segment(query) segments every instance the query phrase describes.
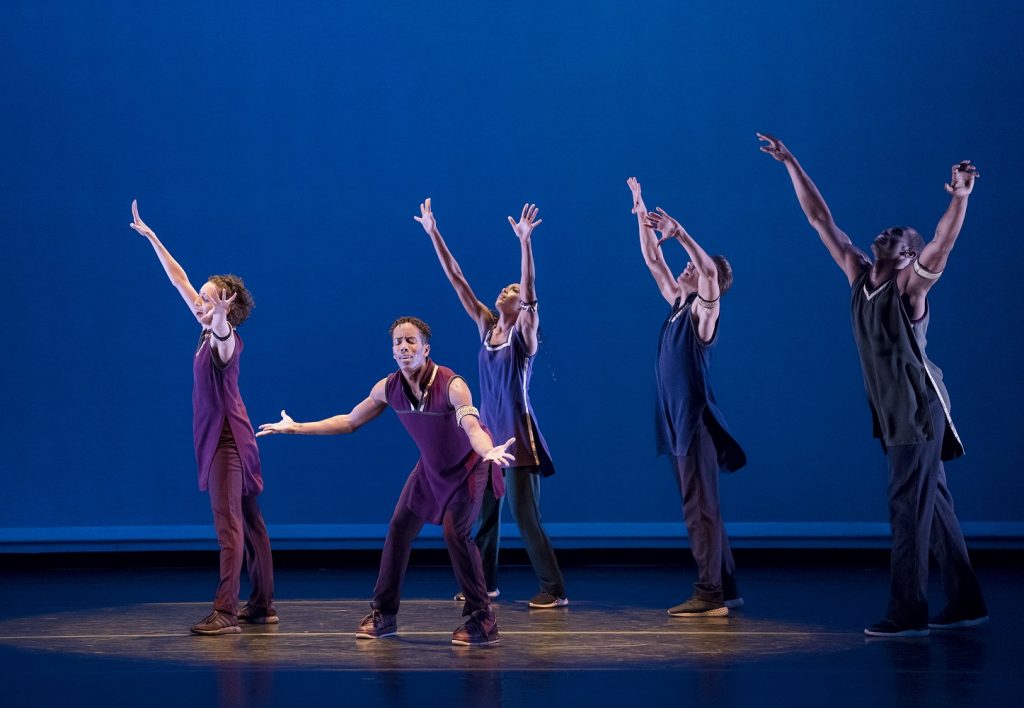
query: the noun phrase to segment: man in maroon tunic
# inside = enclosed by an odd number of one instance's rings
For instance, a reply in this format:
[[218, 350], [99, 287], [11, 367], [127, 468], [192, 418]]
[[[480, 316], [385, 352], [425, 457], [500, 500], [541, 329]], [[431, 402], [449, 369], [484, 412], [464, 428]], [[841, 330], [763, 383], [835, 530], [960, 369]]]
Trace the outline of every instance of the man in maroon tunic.
[[392, 407], [420, 450], [421, 457], [406, 481], [389, 525], [370, 613], [363, 619], [355, 637], [374, 640], [395, 635], [401, 588], [413, 541], [425, 523], [440, 524], [459, 585], [466, 598], [463, 614], [469, 618], [453, 633], [453, 645], [491, 645], [499, 643], [497, 623], [486, 590], [480, 555], [471, 535], [472, 525], [479, 513], [489, 474], [497, 495], [504, 493], [499, 465], [508, 465], [514, 457], [506, 451], [515, 438], [495, 447], [489, 434], [481, 425], [466, 381], [449, 369], [430, 360], [430, 327], [415, 317], [401, 317], [391, 325], [392, 349], [399, 370], [376, 383], [369, 396], [347, 414], [309, 423], [297, 423], [283, 411], [281, 422], [261, 425], [259, 436], [277, 433], [320, 435], [351, 433]]

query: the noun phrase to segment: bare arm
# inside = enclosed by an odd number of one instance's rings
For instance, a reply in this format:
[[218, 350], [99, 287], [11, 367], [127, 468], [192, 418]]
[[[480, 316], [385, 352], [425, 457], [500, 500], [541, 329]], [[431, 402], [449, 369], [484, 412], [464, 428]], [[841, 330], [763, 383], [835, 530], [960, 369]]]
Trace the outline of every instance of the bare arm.
[[691, 311], [696, 319], [699, 337], [705, 342], [710, 342], [714, 335], [720, 311], [719, 302], [721, 293], [718, 278], [718, 268], [715, 262], [682, 226], [679, 222], [670, 216], [659, 206], [654, 214], [649, 212], [645, 220], [649, 227], [661, 231], [663, 237], [658, 243], [659, 247], [668, 239], [676, 239], [684, 247], [697, 274], [697, 292], [699, 297], [705, 304], [698, 303]]
[[203, 301], [212, 303], [212, 308], [207, 314], [198, 316], [200, 323], [215, 335], [210, 338], [209, 343], [221, 363], [226, 365], [231, 359], [235, 350], [235, 340], [234, 331], [227, 319], [231, 305], [237, 297], [237, 293], [228, 298], [226, 291], [222, 290], [211, 299], [206, 293], [201, 293], [200, 297]]
[[910, 300], [912, 315], [915, 319], [924, 316], [924, 298], [933, 285], [937, 282], [937, 277], [945, 268], [950, 254], [960, 233], [966, 213], [969, 197], [973, 190], [976, 179], [980, 176], [968, 159], [953, 166], [950, 183], [945, 185], [945, 189], [951, 196], [950, 203], [937, 225], [933, 239], [925, 245], [917, 259], [918, 264], [925, 270], [922, 274], [915, 266], [904, 268], [899, 274], [901, 290]]
[[480, 339], [491, 324], [492, 316], [490, 310], [481, 302], [477, 299], [457, 262], [444, 241], [436, 225], [436, 221], [431, 211], [431, 199], [427, 198], [420, 206], [421, 216], [412, 218], [422, 225], [424, 229], [429, 236], [444, 272], [459, 298], [468, 315], [477, 325]]
[[821, 240], [838, 266], [842, 269], [851, 284], [866, 268], [870, 267], [870, 262], [866, 254], [854, 246], [848, 235], [837, 226], [827, 205], [816, 186], [793, 155], [780, 140], [769, 134], [757, 134], [758, 138], [766, 143], [759, 148], [785, 165], [791, 179], [798, 200], [810, 224], [817, 232]]
[[535, 284], [535, 272], [532, 248], [532, 232], [543, 220], [536, 218], [539, 209], [533, 204], [525, 204], [518, 224], [510, 215], [508, 220], [521, 245], [520, 301], [525, 305], [518, 316], [517, 324], [529, 355], [536, 354], [538, 347], [539, 315], [536, 307], [537, 299]]
[[[483, 459], [495, 462], [504, 467], [508, 466], [514, 460], [514, 456], [507, 452], [507, 448], [515, 442], [515, 438], [511, 438], [502, 445], [495, 446], [490, 435], [480, 426], [478, 413], [470, 413], [462, 416], [460, 425], [468, 437], [472, 447]], [[466, 383], [459, 377], [451, 381], [448, 392], [450, 404], [457, 410], [472, 407], [472, 396]]]
[[641, 251], [645, 261], [662, 295], [668, 303], [673, 304], [681, 296], [679, 286], [671, 272], [658, 245], [658, 241], [653, 229], [647, 225], [645, 220], [648, 212], [641, 195], [641, 185], [635, 177], [631, 177], [626, 180], [633, 197], [633, 206], [631, 211], [637, 216]]
[[340, 415], [314, 422], [302, 423], [295, 421], [282, 410], [279, 423], [261, 424], [256, 437], [275, 434], [324, 435], [350, 434], [379, 416], [387, 407], [385, 391], [386, 379], [382, 379], [372, 389], [369, 396], [354, 407], [349, 414]]
[[186, 273], [159, 240], [153, 230], [140, 219], [137, 204], [137, 200], [133, 200], [132, 205], [133, 222], [129, 227], [149, 240], [172, 285], [174, 286], [188, 306], [194, 317], [197, 315], [196, 306], [198, 294], [189, 281]]

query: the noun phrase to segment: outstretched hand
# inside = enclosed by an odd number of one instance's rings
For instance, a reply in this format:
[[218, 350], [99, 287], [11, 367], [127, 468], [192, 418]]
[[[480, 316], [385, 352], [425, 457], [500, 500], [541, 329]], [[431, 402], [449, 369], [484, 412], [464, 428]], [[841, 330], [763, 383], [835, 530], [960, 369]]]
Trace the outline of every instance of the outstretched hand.
[[237, 292], [228, 297], [226, 290], [221, 290], [216, 293], [215, 298], [211, 298], [205, 293], [201, 293], [200, 298], [203, 302], [211, 304], [212, 308], [202, 316], [198, 318], [202, 324], [208, 327], [212, 325], [215, 320], [226, 320], [229, 311], [238, 294]]
[[760, 146], [760, 150], [770, 155], [775, 159], [781, 162], [784, 162], [792, 157], [792, 153], [788, 150], [782, 141], [770, 134], [766, 134], [756, 133], [758, 139], [767, 143]]
[[278, 423], [262, 424], [259, 427], [260, 432], [256, 433], [255, 437], [260, 437], [265, 435], [294, 433], [296, 428], [295, 422], [291, 417], [287, 415], [286, 410], [281, 410], [281, 419]]
[[418, 217], [414, 216], [413, 219], [420, 223], [426, 232], [430, 235], [436, 228], [436, 222], [431, 210], [431, 200], [428, 196], [424, 202], [420, 204], [420, 211], [421, 215]]
[[946, 191], [950, 194], [957, 197], [964, 197], [969, 195], [973, 191], [975, 180], [981, 177], [975, 165], [971, 164], [971, 160], [964, 160], [953, 166], [951, 179], [949, 183], [944, 185]]
[[133, 222], [129, 226], [141, 235], [148, 238], [156, 236], [154, 231], [142, 221], [138, 211], [137, 200], [133, 200], [131, 206], [133, 218]]
[[491, 448], [483, 457], [484, 461], [494, 462], [498, 464], [502, 467], [507, 467], [511, 465], [515, 458], [512, 454], [507, 451], [510, 446], [515, 443], [516, 438], [512, 437], [503, 444]]
[[508, 216], [507, 218], [515, 234], [521, 241], [530, 237], [535, 227], [542, 223], [542, 219], [536, 219], [539, 210], [535, 204], [524, 204], [519, 222], [514, 221], [512, 217]]
[[676, 238], [682, 235], [683, 229], [680, 223], [664, 211], [661, 207], [657, 207], [655, 212], [647, 212], [644, 216], [644, 222], [647, 227], [662, 232], [662, 236], [658, 242], [659, 247], [666, 241]]
[[633, 199], [633, 205], [630, 213], [636, 214], [645, 215], [647, 210], [641, 195], [641, 186], [636, 177], [629, 177], [627, 180], [627, 184], [631, 191]]

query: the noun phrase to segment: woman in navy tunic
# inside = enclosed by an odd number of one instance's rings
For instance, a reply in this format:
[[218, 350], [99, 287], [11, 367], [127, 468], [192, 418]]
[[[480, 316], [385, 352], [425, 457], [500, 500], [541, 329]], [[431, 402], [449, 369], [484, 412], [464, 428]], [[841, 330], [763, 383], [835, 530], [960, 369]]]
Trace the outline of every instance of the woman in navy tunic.
[[[505, 471], [506, 493], [526, 551], [539, 581], [539, 593], [528, 603], [531, 608], [553, 608], [568, 605], [564, 580], [550, 541], [541, 524], [540, 502], [540, 479], [554, 474], [554, 466], [544, 438], [539, 429], [529, 396], [533, 361], [538, 349], [539, 318], [532, 247], [532, 232], [539, 223], [536, 205], [524, 205], [519, 222], [507, 217], [521, 246], [521, 279], [502, 289], [495, 303], [496, 313], [478, 300], [439, 232], [428, 197], [420, 206], [421, 216], [415, 217], [430, 237], [442, 267], [466, 311], [476, 325], [481, 343], [479, 363], [482, 421], [500, 439], [514, 436], [519, 441], [515, 449], [515, 462]], [[476, 541], [482, 555], [488, 592], [493, 597], [498, 596], [498, 563], [502, 499], [489, 490], [484, 499]]]
[[[253, 304], [252, 298], [241, 279], [232, 275], [213, 275], [197, 292], [180, 266], [139, 216], [137, 204], [132, 201], [133, 229], [149, 240], [172, 285], [176, 288], [203, 329], [193, 359], [193, 428], [200, 490], [209, 491], [220, 555], [220, 578], [212, 613], [191, 628], [193, 633], [208, 635], [240, 633], [239, 621], [264, 624], [279, 621], [273, 605], [273, 570], [269, 538], [257, 499], [263, 488], [259, 454], [252, 427], [239, 390], [239, 364], [244, 344], [234, 329], [247, 319]], [[238, 609], [239, 579], [244, 557], [252, 586], [249, 601]]]
[[[642, 254], [662, 295], [672, 306], [660, 333], [656, 363], [657, 409], [655, 418], [658, 453], [672, 456], [683, 503], [683, 511], [691, 548], [699, 572], [692, 598], [668, 610], [670, 615], [684, 617], [720, 616], [743, 604], [735, 579], [735, 567], [720, 508], [718, 470], [735, 471], [746, 465], [746, 456], [730, 433], [712, 392], [709, 376], [710, 363], [717, 340], [721, 297], [733, 283], [730, 263], [722, 256], [709, 256], [683, 227], [661, 209], [649, 213], [641, 196], [641, 186], [634, 177], [627, 181], [633, 195], [633, 213], [637, 214]], [[678, 278], [673, 276], [659, 247], [663, 241], [678, 239], [691, 259]], [[659, 243], [654, 230], [661, 230], [663, 237]]]

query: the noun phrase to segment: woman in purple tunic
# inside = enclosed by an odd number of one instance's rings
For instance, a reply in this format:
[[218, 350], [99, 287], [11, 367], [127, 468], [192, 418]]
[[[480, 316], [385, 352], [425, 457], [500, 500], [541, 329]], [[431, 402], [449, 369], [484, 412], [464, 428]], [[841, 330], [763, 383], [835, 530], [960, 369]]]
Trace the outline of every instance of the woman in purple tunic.
[[[129, 226], [150, 241], [165, 272], [203, 329], [193, 360], [193, 426], [200, 490], [209, 491], [220, 554], [220, 579], [211, 614], [190, 628], [193, 633], [207, 635], [240, 633], [239, 621], [263, 624], [279, 622], [273, 604], [273, 570], [269, 538], [257, 499], [263, 488], [259, 454], [253, 430], [239, 391], [239, 362], [244, 344], [235, 330], [249, 315], [254, 303], [242, 280], [234, 275], [214, 275], [196, 292], [185, 272], [139, 216], [137, 202], [132, 202], [133, 223]], [[244, 557], [253, 587], [248, 602], [238, 608], [239, 580]]]
[[[420, 206], [421, 216], [415, 217], [430, 237], [443, 269], [468, 314], [476, 325], [481, 343], [479, 358], [482, 421], [499, 439], [514, 437], [520, 441], [515, 450], [515, 462], [505, 471], [506, 493], [526, 551], [539, 581], [540, 591], [528, 604], [533, 608], [553, 608], [568, 605], [563, 577], [549, 539], [541, 524], [540, 500], [540, 478], [552, 475], [555, 471], [547, 445], [538, 427], [529, 396], [533, 360], [538, 348], [539, 319], [532, 248], [532, 231], [540, 222], [536, 205], [525, 204], [518, 224], [510, 215], [508, 220], [521, 244], [521, 279], [502, 289], [495, 303], [496, 313], [478, 300], [437, 228], [429, 198]], [[491, 491], [485, 494], [476, 541], [482, 555], [488, 594], [493, 597], [499, 596], [497, 580], [500, 521], [502, 499]]]
[[495, 447], [488, 432], [478, 421], [479, 413], [473, 405], [469, 388], [459, 375], [429, 359], [431, 328], [416, 317], [401, 317], [391, 325], [392, 354], [400, 369], [376, 383], [367, 398], [355, 406], [350, 413], [308, 423], [296, 422], [282, 410], [279, 423], [261, 425], [258, 435], [279, 434], [329, 435], [353, 433], [391, 406], [418, 447], [421, 456], [405, 483], [390, 522], [370, 612], [362, 621], [355, 636], [360, 639], [381, 639], [396, 635], [401, 588], [413, 541], [425, 523], [441, 524], [454, 571], [466, 600], [463, 614], [468, 620], [453, 633], [452, 644], [473, 646], [498, 644], [498, 626], [486, 591], [479, 553], [471, 538], [471, 527], [479, 511], [485, 486], [491, 482], [501, 495], [502, 477], [495, 465], [507, 465], [513, 456], [505, 451], [515, 439]]

